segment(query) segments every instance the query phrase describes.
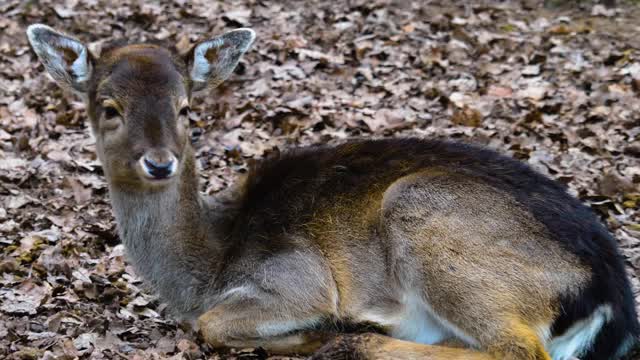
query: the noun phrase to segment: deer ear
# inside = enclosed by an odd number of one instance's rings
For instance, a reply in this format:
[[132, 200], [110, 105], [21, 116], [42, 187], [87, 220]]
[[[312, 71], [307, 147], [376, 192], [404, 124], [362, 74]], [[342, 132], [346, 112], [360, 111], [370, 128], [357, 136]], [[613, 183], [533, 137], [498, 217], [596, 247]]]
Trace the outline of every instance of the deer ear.
[[28, 27], [27, 34], [30, 44], [40, 60], [53, 78], [61, 87], [70, 89], [76, 92], [83, 93], [87, 92], [87, 85], [92, 73], [92, 58], [86, 46], [76, 39], [63, 34], [43, 24], [33, 24]]
[[244, 53], [248, 50], [255, 38], [255, 32], [247, 28], [240, 28], [226, 33], [210, 40], [202, 42], [195, 46], [188, 61], [190, 65], [190, 75], [193, 85], [193, 90], [198, 91], [203, 89], [216, 87], [230, 76]]

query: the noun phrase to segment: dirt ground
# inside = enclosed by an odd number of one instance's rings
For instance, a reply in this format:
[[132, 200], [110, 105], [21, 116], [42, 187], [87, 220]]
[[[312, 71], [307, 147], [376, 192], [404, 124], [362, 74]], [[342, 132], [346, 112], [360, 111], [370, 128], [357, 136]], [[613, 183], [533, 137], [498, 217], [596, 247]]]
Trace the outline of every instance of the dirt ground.
[[586, 2], [553, 9], [543, 8], [541, 1], [504, 2], [398, 1], [375, 0], [290, 2], [249, 0], [226, 2], [173, 0], [154, 3], [96, 0], [34, 1], [0, 0], [0, 309], [0, 358], [32, 359], [117, 358], [266, 358], [263, 350], [244, 349], [217, 354], [196, 336], [173, 322], [164, 305], [146, 289], [124, 257], [111, 212], [108, 195], [82, 103], [54, 85], [29, 49], [24, 31], [28, 24], [42, 22], [81, 38], [96, 53], [110, 40], [164, 41], [184, 52], [196, 42], [236, 27], [249, 26], [256, 30], [258, 39], [230, 81], [194, 105], [191, 115], [192, 137], [201, 168], [202, 192], [212, 194], [222, 190], [246, 169], [248, 159], [259, 158], [270, 149], [335, 141], [351, 137], [417, 136], [446, 138], [483, 144], [524, 161], [567, 186], [570, 192], [592, 207], [618, 239], [630, 272], [636, 298], [640, 298], [640, 33], [638, 5], [623, 2], [613, 10]]

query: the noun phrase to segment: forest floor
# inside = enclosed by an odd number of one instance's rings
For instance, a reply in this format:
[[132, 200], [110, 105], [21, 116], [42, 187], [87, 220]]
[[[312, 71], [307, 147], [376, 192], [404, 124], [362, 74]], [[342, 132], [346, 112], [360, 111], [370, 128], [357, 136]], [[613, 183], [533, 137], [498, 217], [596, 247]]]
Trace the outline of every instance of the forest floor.
[[176, 0], [138, 6], [138, 2], [97, 0], [33, 1], [3, 0], [0, 9], [0, 358], [32, 359], [117, 358], [265, 358], [265, 352], [246, 348], [217, 354], [195, 334], [176, 324], [163, 304], [149, 292], [126, 260], [115, 228], [106, 187], [82, 103], [52, 83], [28, 46], [24, 28], [39, 21], [81, 38], [96, 53], [109, 40], [167, 41], [183, 52], [195, 43], [241, 25], [255, 28], [258, 38], [230, 81], [194, 104], [191, 115], [192, 141], [198, 155], [203, 193], [214, 194], [230, 184], [252, 158], [259, 158], [270, 149], [337, 141], [352, 137], [411, 136], [452, 139], [482, 144], [529, 163], [537, 170], [567, 185], [568, 191], [592, 207], [618, 239], [627, 264], [636, 298], [640, 298], [640, 12], [636, 4], [609, 9], [586, 2], [548, 10], [538, 1], [483, 1], [471, 6], [462, 1], [396, 1], [376, 0], [287, 2], [260, 0], [224, 2]]

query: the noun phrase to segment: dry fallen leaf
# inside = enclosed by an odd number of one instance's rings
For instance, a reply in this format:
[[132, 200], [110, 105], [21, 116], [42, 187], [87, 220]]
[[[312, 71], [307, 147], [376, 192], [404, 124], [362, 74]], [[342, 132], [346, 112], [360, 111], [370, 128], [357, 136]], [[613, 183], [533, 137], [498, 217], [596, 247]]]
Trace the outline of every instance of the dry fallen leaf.
[[461, 109], [456, 109], [453, 114], [451, 120], [454, 124], [475, 127], [479, 127], [482, 123], [482, 118], [483, 120], [482, 114], [477, 110], [466, 106]]

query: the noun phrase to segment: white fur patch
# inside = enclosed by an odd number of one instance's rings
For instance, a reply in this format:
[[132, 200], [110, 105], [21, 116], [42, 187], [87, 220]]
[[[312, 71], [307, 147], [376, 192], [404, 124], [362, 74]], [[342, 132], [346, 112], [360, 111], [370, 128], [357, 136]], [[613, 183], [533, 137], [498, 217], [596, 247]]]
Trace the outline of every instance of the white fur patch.
[[198, 45], [194, 51], [194, 63], [190, 74], [193, 81], [200, 82], [206, 82], [211, 71], [211, 65], [206, 57], [206, 52], [212, 48], [219, 47], [223, 45], [222, 39], [214, 39]]
[[457, 338], [472, 346], [477, 346], [478, 342], [445, 319], [437, 315], [429, 305], [417, 294], [410, 292], [404, 293], [401, 300], [402, 308], [401, 313], [396, 313], [391, 315], [373, 311], [363, 313], [359, 318], [364, 321], [369, 321], [391, 328], [390, 335], [395, 338], [426, 344], [435, 344], [451, 338]]
[[293, 331], [307, 328], [311, 327], [319, 321], [316, 319], [306, 319], [304, 320], [292, 320], [272, 321], [264, 322], [259, 324], [256, 329], [261, 337], [268, 337], [279, 336], [287, 333]]
[[254, 286], [245, 285], [232, 288], [223, 292], [219, 297], [221, 301], [225, 301], [231, 298], [238, 297], [252, 297], [256, 292]]
[[582, 355], [592, 344], [604, 324], [611, 320], [613, 313], [610, 305], [607, 304], [599, 306], [588, 318], [577, 322], [572, 326], [562, 335], [551, 339], [547, 344], [546, 348], [553, 360], [568, 360]]
[[[82, 45], [74, 41], [69, 41], [65, 40], [65, 46], [73, 47], [75, 51], [79, 51], [77, 59], [73, 62], [71, 66], [71, 70], [76, 78], [76, 82], [82, 83], [89, 80], [91, 76], [91, 71], [90, 64], [88, 60], [88, 52], [86, 48]], [[80, 46], [80, 48], [77, 47]]]
[[415, 294], [408, 293], [403, 296], [404, 311], [399, 320], [400, 320], [396, 327], [392, 330], [391, 335], [396, 338], [427, 344], [434, 344], [451, 337], [451, 332], [439, 321], [431, 314], [432, 312], [422, 299]]

